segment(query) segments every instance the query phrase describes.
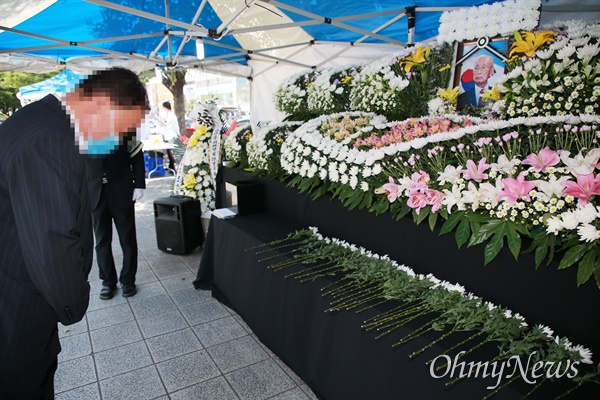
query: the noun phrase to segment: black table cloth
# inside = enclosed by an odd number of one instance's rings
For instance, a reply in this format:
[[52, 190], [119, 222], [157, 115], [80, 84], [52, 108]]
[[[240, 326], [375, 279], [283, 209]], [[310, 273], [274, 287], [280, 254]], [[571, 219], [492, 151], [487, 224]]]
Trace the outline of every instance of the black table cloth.
[[[590, 347], [598, 355], [599, 343], [600, 313], [594, 312], [600, 300], [600, 291], [590, 282], [577, 289], [574, 268], [558, 271], [556, 266], [533, 268], [533, 258], [521, 257], [517, 263], [506, 248], [488, 266], [482, 266], [483, 246], [458, 250], [452, 234], [440, 237], [423, 224], [418, 226], [409, 219], [395, 220], [388, 214], [377, 216], [364, 210], [347, 211], [338, 200], [324, 197], [314, 200], [281, 182], [261, 179], [236, 170], [225, 169], [219, 173], [219, 181], [251, 180], [266, 184], [268, 213], [225, 220], [212, 218], [195, 287], [212, 288], [214, 295], [237, 311], [261, 340], [303, 379], [321, 399], [452, 399], [481, 398], [490, 392], [485, 387], [494, 383], [488, 379], [467, 379], [448, 391], [444, 385], [449, 379], [433, 379], [426, 362], [466, 336], [454, 335], [452, 340], [445, 341], [413, 360], [407, 355], [429, 343], [437, 335], [420, 337], [393, 350], [390, 345], [419, 325], [408, 325], [378, 342], [373, 334], [360, 329], [361, 322], [383, 309], [377, 308], [358, 315], [353, 312], [325, 313], [331, 299], [321, 297], [320, 289], [333, 281], [323, 278], [311, 283], [302, 284], [292, 279], [285, 279], [285, 273], [269, 270], [255, 253], [246, 249], [280, 238], [297, 229], [316, 225], [324, 235], [342, 239], [406, 264], [419, 273], [432, 273], [438, 278], [459, 283], [486, 300], [509, 307], [525, 316], [529, 324], [540, 323], [550, 326], [558, 336], [566, 335], [575, 343]], [[501, 392], [496, 399], [519, 398], [532, 387], [518, 382]], [[559, 383], [543, 385], [532, 398], [547, 398], [562, 393], [566, 387]], [[486, 361], [495, 355], [495, 347], [486, 345], [468, 359]], [[575, 392], [575, 398], [585, 398], [590, 391]]]

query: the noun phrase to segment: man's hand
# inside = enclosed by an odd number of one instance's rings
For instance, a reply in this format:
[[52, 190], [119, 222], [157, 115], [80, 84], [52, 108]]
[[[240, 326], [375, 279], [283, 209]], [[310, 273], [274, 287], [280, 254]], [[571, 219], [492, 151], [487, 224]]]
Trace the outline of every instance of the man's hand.
[[142, 198], [144, 193], [143, 194], [144, 189], [139, 188], [135, 188], [133, 192], [133, 194], [132, 201], [136, 202]]

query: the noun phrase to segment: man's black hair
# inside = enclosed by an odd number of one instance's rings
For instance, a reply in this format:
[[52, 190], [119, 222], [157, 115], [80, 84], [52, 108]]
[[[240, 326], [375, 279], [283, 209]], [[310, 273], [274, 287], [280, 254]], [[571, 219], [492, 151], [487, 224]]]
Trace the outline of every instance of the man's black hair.
[[83, 90], [84, 95], [92, 95], [95, 93], [106, 93], [115, 104], [128, 108], [131, 107], [140, 107], [145, 109], [149, 109], [149, 103], [146, 88], [137, 75], [129, 69], [118, 67], [96, 71], [92, 74], [88, 75], [77, 87]]

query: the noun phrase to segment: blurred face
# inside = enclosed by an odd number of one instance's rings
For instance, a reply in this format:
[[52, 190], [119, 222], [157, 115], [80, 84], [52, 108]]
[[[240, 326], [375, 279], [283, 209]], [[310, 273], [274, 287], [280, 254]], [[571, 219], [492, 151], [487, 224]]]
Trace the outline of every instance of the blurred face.
[[473, 79], [476, 85], [480, 87], [486, 86], [489, 78], [493, 73], [493, 61], [487, 58], [481, 58], [476, 61], [473, 72]]
[[142, 120], [146, 113], [146, 109], [139, 107], [135, 108], [131, 107], [126, 108], [112, 103], [108, 97], [102, 94], [95, 94], [97, 95], [79, 98], [79, 100], [73, 108], [74, 115], [78, 123], [79, 129], [88, 139], [99, 140], [105, 139], [108, 136], [123, 136], [126, 132], [134, 130], [140, 125]]

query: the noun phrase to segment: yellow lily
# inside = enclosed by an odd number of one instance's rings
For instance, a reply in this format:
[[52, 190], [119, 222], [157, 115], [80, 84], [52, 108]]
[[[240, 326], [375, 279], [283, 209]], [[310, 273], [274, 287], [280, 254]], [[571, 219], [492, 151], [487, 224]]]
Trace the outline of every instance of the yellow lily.
[[429, 55], [430, 53], [430, 47], [424, 47], [417, 45], [416, 52], [408, 56], [401, 61], [399, 65], [404, 65], [404, 69], [406, 73], [409, 73], [414, 65], [424, 63]]
[[532, 57], [536, 50], [545, 43], [554, 41], [553, 37], [554, 33], [553, 31], [537, 32], [536, 33], [525, 31], [523, 33], [525, 37], [524, 39], [519, 33], [520, 32], [515, 31], [515, 38], [517, 39], [513, 44], [510, 52], [508, 57], [512, 57], [513, 53], [523, 53], [529, 57]]
[[451, 65], [450, 64], [447, 64], [438, 70], [440, 71], [438, 72], [442, 72], [446, 70], [451, 68]]
[[456, 104], [457, 103], [458, 93], [459, 87], [458, 86], [453, 89], [441, 89], [441, 87], [438, 91], [438, 95], [444, 100], [452, 104]]
[[500, 91], [495, 84], [492, 89], [485, 92], [482, 96], [483, 101], [488, 101], [492, 100], [495, 101], [500, 100], [501, 96], [501, 92]]
[[352, 77], [348, 75], [348, 76], [343, 77], [341, 80], [342, 83], [345, 84], [352, 80]]

